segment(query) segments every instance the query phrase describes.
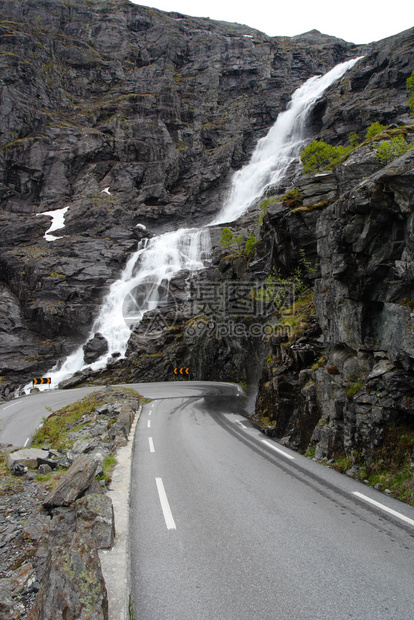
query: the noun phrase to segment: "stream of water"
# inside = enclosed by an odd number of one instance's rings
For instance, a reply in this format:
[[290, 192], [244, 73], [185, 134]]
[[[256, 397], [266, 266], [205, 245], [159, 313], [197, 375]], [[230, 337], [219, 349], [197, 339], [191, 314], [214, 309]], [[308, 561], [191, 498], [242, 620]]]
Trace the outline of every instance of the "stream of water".
[[[170, 280], [182, 270], [193, 272], [204, 268], [211, 252], [209, 228], [200, 229], [181, 229], [146, 240], [130, 258], [120, 278], [111, 285], [92, 328], [88, 339], [98, 332], [104, 336], [108, 343], [108, 351], [89, 367], [95, 370], [103, 368], [114, 353], [124, 357], [133, 324], [137, 325], [147, 311], [155, 308], [165, 300]], [[232, 222], [241, 217], [269, 186], [274, 186], [281, 182], [288, 169], [297, 158], [306, 141], [305, 127], [309, 111], [325, 90], [359, 60], [353, 59], [335, 67], [325, 75], [312, 77], [296, 90], [286, 111], [282, 112], [266, 136], [259, 140], [249, 163], [233, 175], [228, 197], [217, 216], [211, 222], [209, 226]], [[56, 366], [46, 375], [52, 378], [52, 387], [85, 367], [83, 347], [81, 346], [61, 364]]]

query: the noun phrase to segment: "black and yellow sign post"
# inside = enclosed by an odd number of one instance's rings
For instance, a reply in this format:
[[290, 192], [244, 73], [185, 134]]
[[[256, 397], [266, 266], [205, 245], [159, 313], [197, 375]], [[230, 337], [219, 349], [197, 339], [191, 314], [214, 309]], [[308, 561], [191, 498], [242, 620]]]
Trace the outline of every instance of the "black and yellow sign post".
[[190, 373], [189, 368], [180, 368], [176, 367], [175, 369], [174, 367], [174, 373], [177, 377], [178, 376], [180, 375], [187, 378], [190, 379]]
[[49, 377], [44, 377], [42, 378], [33, 378], [33, 386], [41, 385], [45, 385], [48, 384], [50, 388], [51, 384], [51, 378]]

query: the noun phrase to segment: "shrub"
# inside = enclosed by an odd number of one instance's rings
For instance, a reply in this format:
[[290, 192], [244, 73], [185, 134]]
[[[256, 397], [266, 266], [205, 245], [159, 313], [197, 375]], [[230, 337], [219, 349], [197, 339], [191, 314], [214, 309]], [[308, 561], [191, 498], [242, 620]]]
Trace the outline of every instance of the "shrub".
[[252, 258], [254, 256], [255, 250], [255, 246], [257, 242], [257, 240], [253, 232], [251, 231], [250, 231], [245, 244], [245, 250], [248, 257], [248, 258]]
[[224, 247], [230, 247], [234, 242], [234, 235], [232, 231], [227, 227], [223, 228], [220, 240], [220, 244]]
[[378, 122], [373, 122], [367, 129], [365, 140], [370, 140], [380, 133], [386, 129], [386, 126], [383, 125]]
[[277, 202], [282, 202], [284, 206], [289, 207], [287, 208], [293, 209], [298, 207], [302, 205], [303, 200], [302, 196], [297, 188], [293, 188], [277, 199]]
[[413, 148], [414, 145], [407, 143], [403, 136], [401, 135], [395, 137], [390, 140], [383, 140], [377, 145], [376, 150], [376, 156], [384, 166], [389, 163], [409, 150]]
[[350, 146], [354, 149], [359, 145], [359, 141], [360, 139], [358, 134], [355, 133], [357, 132], [351, 132], [348, 137], [348, 139]]
[[408, 91], [410, 94], [408, 101], [410, 109], [410, 112], [411, 116], [414, 116], [414, 70], [411, 75], [407, 80], [406, 83], [406, 87]]
[[331, 169], [342, 161], [343, 158], [351, 151], [353, 147], [347, 147], [341, 146], [335, 147], [322, 141], [315, 140], [305, 147], [301, 153], [301, 160], [303, 164], [305, 173], [315, 174], [327, 169]]

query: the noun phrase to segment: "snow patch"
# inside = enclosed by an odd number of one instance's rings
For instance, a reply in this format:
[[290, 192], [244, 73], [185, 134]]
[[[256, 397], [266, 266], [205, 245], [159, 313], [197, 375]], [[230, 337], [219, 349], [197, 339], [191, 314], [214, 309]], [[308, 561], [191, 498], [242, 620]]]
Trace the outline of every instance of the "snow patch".
[[69, 206], [61, 209], [39, 213], [35, 215], [46, 215], [51, 217], [52, 221], [50, 226], [46, 232], [45, 231], [44, 238], [48, 241], [54, 241], [62, 238], [51, 234], [53, 231], [64, 228], [64, 221], [65, 215], [69, 208]]

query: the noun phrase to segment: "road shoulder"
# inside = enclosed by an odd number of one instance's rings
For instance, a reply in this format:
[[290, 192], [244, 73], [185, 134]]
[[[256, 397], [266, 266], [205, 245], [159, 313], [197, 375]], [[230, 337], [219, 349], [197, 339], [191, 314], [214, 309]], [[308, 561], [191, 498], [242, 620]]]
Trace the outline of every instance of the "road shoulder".
[[107, 590], [108, 602], [108, 614], [109, 620], [129, 620], [130, 616], [129, 610], [130, 600], [130, 562], [129, 539], [129, 515], [131, 488], [131, 477], [132, 455], [134, 447], [134, 437], [136, 428], [142, 409], [141, 405], [134, 419], [128, 438], [127, 445], [118, 449], [116, 456], [117, 462], [112, 474], [112, 481], [107, 495], [111, 498], [114, 510], [116, 534], [114, 546], [108, 551], [100, 550], [99, 555], [103, 574]]

